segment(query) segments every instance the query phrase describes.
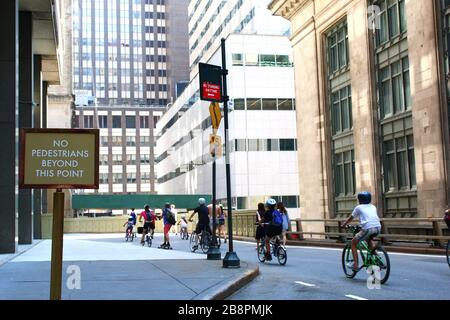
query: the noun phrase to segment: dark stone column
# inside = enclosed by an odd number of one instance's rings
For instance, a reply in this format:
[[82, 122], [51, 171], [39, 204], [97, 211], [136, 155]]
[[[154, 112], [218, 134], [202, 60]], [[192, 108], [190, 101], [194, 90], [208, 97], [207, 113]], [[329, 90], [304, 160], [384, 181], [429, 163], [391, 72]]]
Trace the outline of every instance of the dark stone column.
[[3, 0], [0, 12], [0, 28], [2, 31], [2, 44], [0, 48], [0, 128], [2, 139], [0, 145], [0, 171], [2, 175], [0, 181], [0, 201], [1, 205], [0, 216], [0, 253], [14, 253], [16, 250], [16, 218], [17, 208], [18, 178], [16, 172], [18, 164], [18, 134], [16, 134], [16, 128], [18, 128], [18, 94], [18, 0]]
[[[33, 128], [41, 128], [41, 119], [42, 93], [41, 64], [41, 55], [34, 55], [33, 60], [33, 81], [34, 95], [33, 122]], [[42, 203], [42, 189], [33, 189], [33, 239], [42, 239], [41, 225]]]
[[[19, 14], [19, 128], [31, 128], [33, 120], [33, 64], [32, 41], [32, 17], [31, 12], [20, 11]], [[32, 209], [33, 201], [31, 189], [19, 189], [19, 203], [18, 208], [19, 214], [19, 218], [18, 222], [19, 226], [19, 235], [18, 240], [19, 244], [32, 244], [32, 230], [33, 224]]]

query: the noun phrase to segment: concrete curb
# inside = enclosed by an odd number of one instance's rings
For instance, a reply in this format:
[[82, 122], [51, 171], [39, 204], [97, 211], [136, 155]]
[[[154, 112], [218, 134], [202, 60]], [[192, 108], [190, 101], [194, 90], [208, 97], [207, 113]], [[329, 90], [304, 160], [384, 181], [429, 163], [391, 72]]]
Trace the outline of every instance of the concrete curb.
[[248, 264], [246, 271], [242, 274], [235, 276], [228, 280], [226, 280], [218, 286], [217, 286], [212, 289], [208, 289], [200, 294], [193, 298], [193, 300], [224, 300], [256, 278], [259, 274], [259, 265]]
[[0, 266], [1, 266], [9, 262], [19, 256], [28, 251], [43, 241], [43, 239], [34, 239], [35, 243], [30, 244], [26, 249], [24, 249], [21, 251], [14, 253], [9, 254], [9, 256], [4, 258], [2, 260], [0, 256]]

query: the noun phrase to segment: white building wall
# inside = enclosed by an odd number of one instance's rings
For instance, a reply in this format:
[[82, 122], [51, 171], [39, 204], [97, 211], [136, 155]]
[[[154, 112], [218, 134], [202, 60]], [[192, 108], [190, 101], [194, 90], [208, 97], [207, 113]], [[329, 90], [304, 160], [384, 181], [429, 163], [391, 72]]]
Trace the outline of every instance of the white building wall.
[[[279, 36], [243, 35], [230, 35], [226, 42], [227, 67], [229, 71], [228, 82], [228, 93], [231, 98], [294, 98], [294, 76], [292, 67], [243, 67], [231, 65], [232, 53], [280, 54], [293, 56], [288, 38]], [[260, 197], [259, 201], [264, 201], [267, 196], [298, 195], [297, 151], [251, 151], [249, 152], [232, 152], [230, 156], [231, 164], [232, 197], [253, 197], [249, 204], [253, 208], [256, 197]], [[156, 165], [158, 179], [171, 172], [186, 169], [188, 163], [196, 160], [209, 152], [209, 136], [212, 132], [212, 127], [194, 132], [193, 139], [174, 151], [170, 147], [209, 117], [209, 102], [198, 101], [185, 111], [181, 112], [188, 100], [198, 89], [198, 78], [196, 77], [182, 94], [165, 113], [157, 124], [156, 135], [161, 137], [157, 140], [156, 157], [167, 151], [171, 154]], [[271, 111], [235, 110], [229, 113], [230, 129], [230, 141], [237, 139], [296, 139], [296, 110], [284, 111]], [[158, 192], [162, 194], [166, 193], [179, 194], [211, 193], [212, 188], [211, 163], [201, 165], [200, 161], [194, 169], [162, 183], [158, 184]], [[223, 158], [217, 161], [217, 199], [226, 199], [225, 163]], [[183, 115], [162, 135], [162, 128], [178, 113]], [[219, 49], [208, 63], [221, 65], [221, 54]], [[298, 216], [298, 210], [292, 207], [289, 211], [292, 218]], [[222, 120], [218, 134], [224, 137]], [[266, 43], [272, 43], [269, 48]]]

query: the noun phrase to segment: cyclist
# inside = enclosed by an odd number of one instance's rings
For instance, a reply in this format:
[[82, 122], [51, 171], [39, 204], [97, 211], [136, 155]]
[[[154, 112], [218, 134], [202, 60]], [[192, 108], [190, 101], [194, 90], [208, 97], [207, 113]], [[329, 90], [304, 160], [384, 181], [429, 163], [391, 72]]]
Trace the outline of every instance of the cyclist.
[[188, 225], [187, 220], [185, 215], [183, 214], [177, 224], [178, 225], [180, 225], [180, 232], [182, 236], [183, 239], [185, 235], [188, 235]]
[[277, 201], [271, 198], [266, 201], [267, 209], [261, 221], [265, 226], [265, 236], [266, 254], [265, 259], [270, 262], [272, 259], [270, 251], [270, 241], [272, 238], [280, 235], [282, 231], [282, 217], [280, 212], [276, 209]]
[[208, 208], [205, 204], [206, 202], [204, 198], [199, 198], [198, 201], [199, 206], [198, 206], [190, 216], [188, 220], [191, 222], [193, 221], [192, 218], [196, 213], [198, 213], [199, 219], [196, 228], [194, 232], [199, 235], [205, 229], [212, 235], [211, 230], [209, 224], [210, 223], [209, 216], [209, 212]]
[[128, 222], [125, 222], [123, 226], [127, 225], [126, 231], [126, 235], [130, 234], [130, 236], [132, 235], [134, 224], [135, 226], [135, 219], [134, 221], [133, 217], [129, 217], [127, 221]]
[[380, 220], [377, 214], [377, 210], [375, 206], [371, 204], [371, 193], [364, 191], [359, 193], [357, 197], [359, 204], [354, 209], [351, 216], [347, 220], [343, 225], [344, 227], [351, 222], [355, 218], [359, 218], [361, 225], [361, 231], [358, 232], [352, 240], [352, 246], [351, 246], [354, 262], [353, 270], [358, 272], [358, 263], [357, 246], [360, 241], [368, 239], [368, 245], [370, 250], [374, 252], [376, 247], [375, 243], [372, 239], [379, 234], [381, 230], [381, 225]]
[[141, 240], [141, 244], [144, 244], [145, 235], [149, 232], [152, 239], [153, 239], [153, 235], [154, 233], [156, 216], [155, 215], [150, 209], [149, 205], [146, 204], [144, 207], [144, 211], [142, 211], [139, 218], [139, 222], [141, 222], [143, 218], [144, 220], [143, 231]]

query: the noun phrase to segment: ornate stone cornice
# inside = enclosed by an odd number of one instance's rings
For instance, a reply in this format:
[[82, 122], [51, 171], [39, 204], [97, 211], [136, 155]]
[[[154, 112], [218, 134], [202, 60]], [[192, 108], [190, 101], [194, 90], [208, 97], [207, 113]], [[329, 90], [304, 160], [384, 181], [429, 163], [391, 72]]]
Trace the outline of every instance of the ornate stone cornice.
[[272, 0], [268, 7], [273, 13], [274, 15], [278, 15], [290, 20], [291, 18], [294, 14], [296, 12], [302, 7], [313, 0]]

